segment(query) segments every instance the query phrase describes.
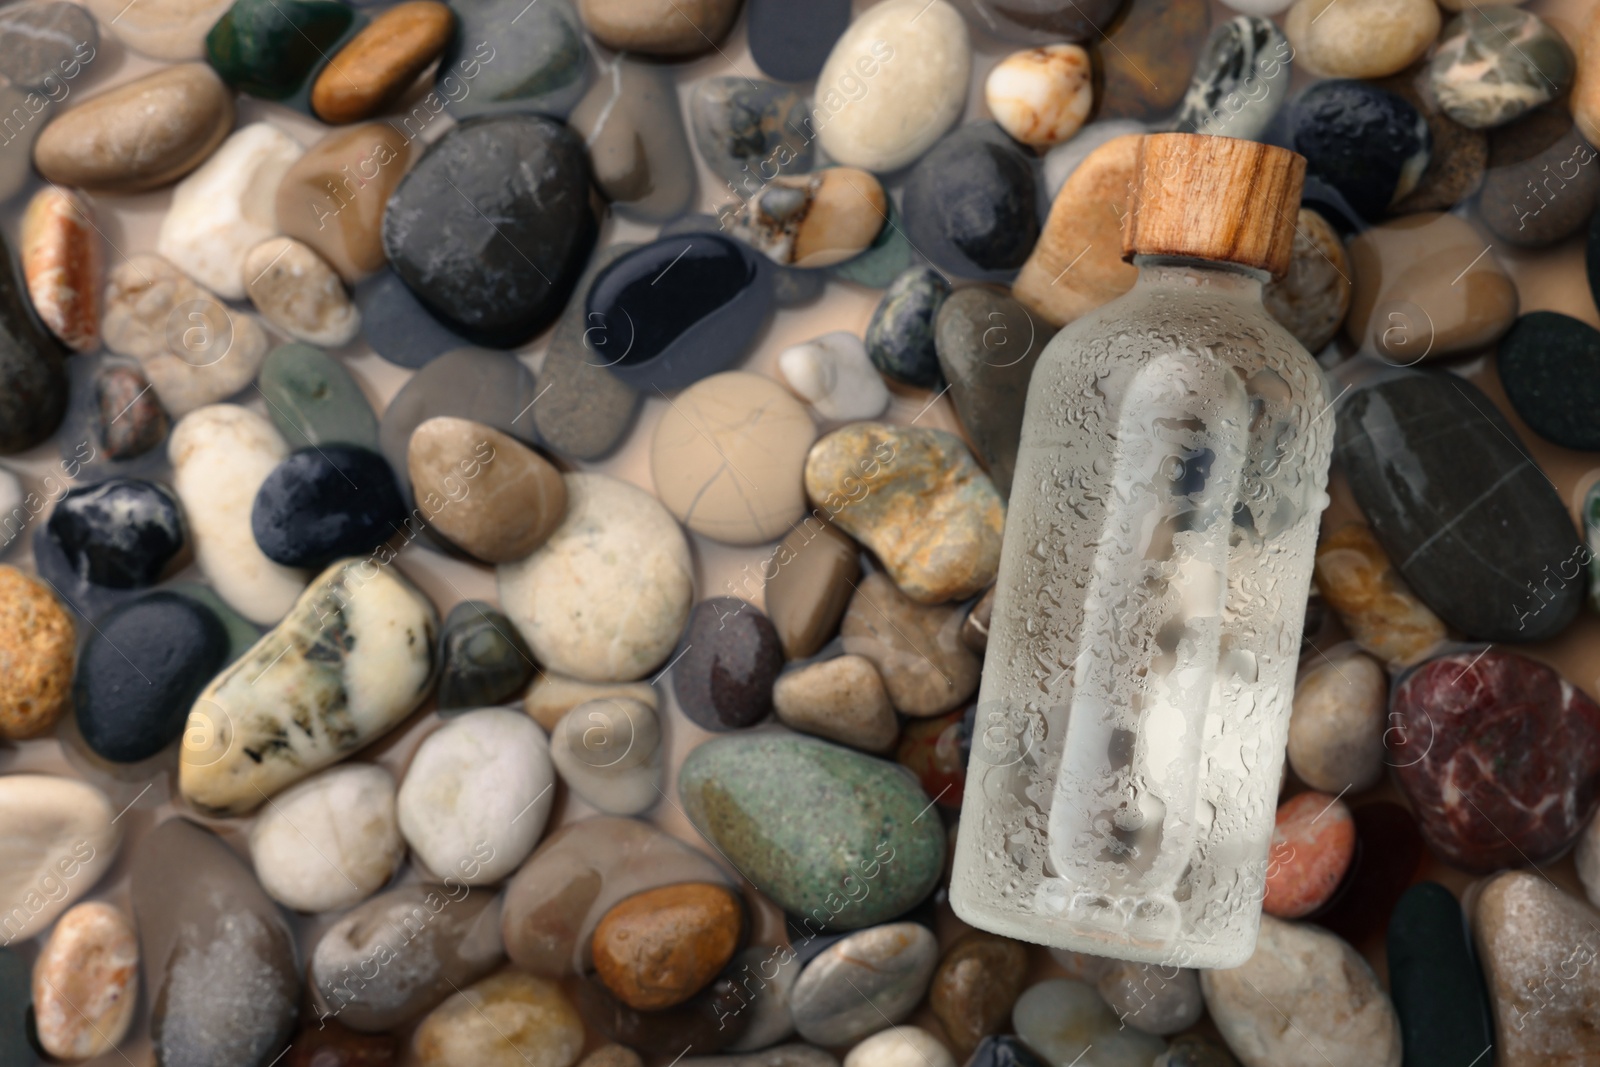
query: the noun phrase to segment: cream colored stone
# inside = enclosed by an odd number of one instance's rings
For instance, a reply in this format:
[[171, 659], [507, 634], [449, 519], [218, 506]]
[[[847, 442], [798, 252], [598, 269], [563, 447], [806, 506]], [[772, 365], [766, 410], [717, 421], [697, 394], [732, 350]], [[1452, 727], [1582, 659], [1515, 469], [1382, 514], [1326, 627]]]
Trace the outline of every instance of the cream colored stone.
[[641, 701], [622, 697], [603, 697], [580, 704], [561, 720], [551, 735], [551, 758], [559, 775], [573, 793], [602, 813], [610, 815], [634, 815], [644, 812], [662, 798], [662, 775], [661, 728], [655, 708]]
[[1370, 656], [1358, 653], [1332, 661], [1324, 661], [1309, 671], [1296, 684], [1287, 745], [1288, 759], [1296, 774], [1312, 788], [1336, 795], [1360, 792], [1378, 783], [1384, 766], [1388, 679], [1381, 665]]
[[292, 338], [325, 348], [338, 348], [348, 343], [358, 335], [362, 319], [332, 267], [307, 245], [291, 237], [273, 237], [253, 247], [243, 260], [245, 286], [252, 302], [267, 320]]
[[139, 946], [132, 923], [116, 908], [100, 901], [80, 903], [61, 917], [35, 963], [31, 983], [37, 1033], [44, 1050], [59, 1060], [74, 1061], [91, 1059], [117, 1047], [130, 1028], [138, 1001], [139, 971]]
[[94, 787], [74, 779], [42, 774], [12, 774], [0, 776], [0, 910], [0, 946], [26, 940], [45, 928], [91, 888], [110, 867], [120, 846], [120, 829], [113, 821], [115, 813], [107, 797]]
[[1056, 44], [1012, 53], [992, 69], [985, 83], [985, 100], [997, 123], [1014, 139], [1033, 146], [1053, 146], [1069, 140], [1086, 122], [1093, 106], [1093, 82], [1088, 52], [1077, 44]]
[[98, 20], [103, 32], [109, 31], [130, 48], [153, 59], [169, 61], [205, 59], [205, 36], [231, 5], [232, 0], [136, 0], [86, 0], [88, 7]]
[[653, 686], [644, 682], [618, 683], [593, 683], [565, 677], [543, 670], [531, 685], [524, 697], [524, 710], [547, 731], [553, 733], [565, 715], [572, 709], [588, 701], [607, 698], [621, 698], [640, 702], [654, 711], [659, 711], [658, 695]]
[[413, 1046], [418, 1067], [571, 1067], [576, 1062], [584, 1044], [584, 1025], [578, 1013], [555, 982], [508, 970], [484, 979], [450, 997], [424, 1019], [414, 1035]]
[[324, 912], [353, 906], [385, 886], [405, 857], [405, 843], [399, 831], [396, 812], [396, 783], [388, 770], [374, 764], [352, 763], [331, 768], [281, 793], [258, 816], [249, 830], [249, 849], [258, 879], [270, 897], [287, 907], [304, 912]]
[[887, 409], [891, 397], [881, 376], [868, 357], [863, 339], [848, 331], [834, 331], [785, 350], [778, 358], [778, 370], [785, 384], [812, 407], [821, 418], [842, 422], [877, 418]]
[[680, 393], [658, 423], [651, 448], [651, 467], [656, 490], [663, 504], [693, 531], [727, 544], [762, 544], [782, 536], [805, 511], [806, 501], [802, 477], [807, 454], [816, 430], [804, 406], [770, 378], [737, 370], [705, 378]]
[[1424, 55], [1440, 32], [1441, 18], [1434, 0], [1297, 0], [1285, 18], [1285, 31], [1295, 49], [1295, 62], [1314, 73], [1338, 78], [1378, 78], [1399, 72]]

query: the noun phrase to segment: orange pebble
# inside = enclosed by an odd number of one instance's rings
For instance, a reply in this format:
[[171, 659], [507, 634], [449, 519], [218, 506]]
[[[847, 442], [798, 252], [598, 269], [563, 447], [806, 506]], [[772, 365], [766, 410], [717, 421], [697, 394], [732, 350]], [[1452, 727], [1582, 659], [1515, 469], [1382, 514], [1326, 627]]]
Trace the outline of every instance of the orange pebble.
[[1300, 918], [1316, 910], [1330, 898], [1349, 867], [1355, 847], [1355, 828], [1350, 809], [1338, 798], [1315, 792], [1306, 792], [1289, 799], [1278, 808], [1269, 859], [1263, 908], [1266, 913], [1284, 919]]

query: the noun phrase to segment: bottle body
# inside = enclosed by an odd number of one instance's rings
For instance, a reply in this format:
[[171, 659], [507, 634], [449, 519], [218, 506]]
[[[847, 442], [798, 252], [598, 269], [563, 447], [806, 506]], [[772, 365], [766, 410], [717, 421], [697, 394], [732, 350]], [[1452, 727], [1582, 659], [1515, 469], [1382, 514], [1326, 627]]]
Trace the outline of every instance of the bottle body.
[[1040, 359], [1031, 383], [1008, 516], [952, 880], [951, 903], [966, 922], [1015, 938], [1131, 960], [1211, 967], [1242, 964], [1254, 947], [1319, 516], [1323, 508], [1334, 424], [1320, 368], [1260, 304], [1261, 272], [1198, 260], [1141, 259], [1135, 289], [1063, 329]]

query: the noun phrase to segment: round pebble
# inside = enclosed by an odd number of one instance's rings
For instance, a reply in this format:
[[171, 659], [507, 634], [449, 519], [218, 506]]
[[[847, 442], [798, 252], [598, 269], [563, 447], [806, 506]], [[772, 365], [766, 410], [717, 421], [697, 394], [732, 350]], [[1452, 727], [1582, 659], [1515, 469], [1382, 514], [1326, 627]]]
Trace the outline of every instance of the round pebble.
[[[1515, 121], [1490, 131], [1488, 167], [1479, 201], [1479, 215], [1494, 235], [1518, 247], [1545, 247], [1582, 230], [1600, 200], [1600, 167], [1594, 167], [1595, 151], [1563, 109], [1553, 105], [1533, 110]], [[1540, 184], [1551, 179], [1551, 187]]]
[[868, 752], [883, 753], [893, 747], [900, 729], [881, 677], [872, 662], [859, 655], [844, 655], [780, 675], [772, 691], [772, 703], [780, 721], [792, 729], [833, 740]]
[[329, 444], [292, 453], [267, 476], [256, 493], [251, 512], [251, 528], [256, 543], [267, 558], [284, 566], [320, 569], [343, 557], [367, 554], [399, 530], [406, 508], [388, 463], [378, 453], [348, 445]]
[[1350, 306], [1352, 287], [1350, 264], [1338, 233], [1325, 218], [1313, 210], [1303, 208], [1298, 212], [1290, 269], [1283, 278], [1273, 280], [1263, 289], [1263, 301], [1269, 313], [1312, 353], [1320, 352], [1337, 333]]
[[582, 1020], [559, 986], [548, 980], [510, 971], [483, 979], [450, 997], [423, 1020], [411, 1041], [419, 1067], [457, 1067], [466, 1063], [478, 1067], [571, 1067], [578, 1059], [585, 1039]]
[[440, 632], [438, 657], [441, 667], [436, 699], [440, 709], [482, 707], [506, 703], [525, 688], [537, 669], [531, 653], [510, 619], [486, 602], [469, 600], [457, 604], [446, 617]]
[[[69, 348], [83, 353], [99, 347], [99, 309], [102, 254], [92, 208], [84, 198], [66, 189], [47, 188], [34, 195], [23, 215], [20, 248], [21, 267], [33, 307], [48, 329]], [[80, 10], [77, 6], [63, 3], [49, 6]], [[6, 38], [5, 30], [0, 28], [0, 42]]]
[[1314, 73], [1337, 78], [1374, 78], [1394, 74], [1421, 57], [1439, 34], [1441, 19], [1436, 5], [1430, 0], [1297, 0], [1285, 19], [1285, 30], [1295, 48], [1295, 59]]
[[934, 973], [938, 954], [937, 940], [928, 928], [915, 922], [896, 922], [859, 931], [826, 948], [803, 969], [790, 996], [790, 1007], [799, 1036], [817, 1045], [832, 1046], [848, 1044], [906, 1018], [922, 998]]
[[527, 557], [550, 537], [565, 516], [568, 492], [558, 469], [506, 433], [468, 419], [440, 416], [423, 421], [412, 433], [407, 448], [407, 466], [415, 498], [429, 508], [429, 522], [450, 542], [475, 557], [489, 563], [508, 563]]
[[1355, 847], [1356, 832], [1349, 808], [1338, 798], [1314, 791], [1297, 795], [1279, 807], [1269, 855], [1263, 911], [1279, 918], [1297, 918], [1310, 914], [1329, 900], [1349, 867]]
[[929, 267], [913, 267], [895, 278], [874, 311], [865, 334], [867, 352], [874, 366], [890, 378], [919, 388], [937, 389], [942, 381], [935, 341], [935, 326], [939, 309], [952, 290], [946, 277]]
[[784, 663], [781, 642], [769, 619], [754, 606], [737, 597], [719, 597], [699, 602], [692, 611], [684, 638], [685, 650], [672, 668], [673, 688], [682, 709], [689, 718], [704, 729], [722, 731], [752, 726], [772, 711], [773, 685]]
[[965, 935], [946, 951], [934, 974], [929, 995], [930, 1006], [959, 1054], [970, 1055], [984, 1037], [1003, 1031], [1009, 1022], [1015, 1002], [1022, 992], [1028, 962], [1026, 949], [1021, 943], [991, 934], [976, 932]]
[[731, 959], [744, 932], [743, 904], [737, 895], [724, 886], [704, 883], [683, 883], [643, 892], [619, 902], [606, 913], [593, 933], [594, 963], [600, 980], [623, 1002], [641, 1011], [660, 1010], [678, 1005], [701, 990]]
[[1388, 684], [1383, 667], [1369, 655], [1357, 653], [1330, 663], [1319, 663], [1306, 672], [1296, 684], [1287, 749], [1289, 762], [1297, 775], [1314, 789], [1337, 795], [1347, 791], [1357, 793], [1376, 785], [1383, 773]]
[[1501, 125], [1563, 94], [1571, 85], [1576, 72], [1576, 58], [1560, 33], [1535, 15], [1511, 6], [1495, 6], [1464, 11], [1448, 24], [1428, 65], [1427, 82], [1440, 108], [1456, 122], [1475, 129]]
[[4, 864], [0, 864], [0, 898], [10, 902], [3, 922], [6, 939], [24, 942], [48, 926], [91, 889], [117, 858], [123, 828], [113, 822], [116, 812], [103, 792], [81, 781], [53, 775], [11, 773], [0, 776], [0, 825], [7, 827]]
[[346, 908], [359, 903], [386, 885], [405, 857], [405, 843], [397, 823], [395, 782], [388, 770], [372, 764], [350, 763], [326, 770], [277, 795], [251, 826], [248, 846], [257, 877], [270, 897], [287, 907], [302, 912], [323, 912]]
[[289, 237], [272, 237], [249, 250], [243, 261], [244, 285], [253, 304], [269, 322], [292, 338], [326, 348], [337, 348], [353, 340], [360, 331], [361, 315], [350, 300], [333, 268], [306, 244]]
[[165, 485], [138, 479], [115, 477], [96, 484], [71, 489], [59, 500], [45, 528], [51, 541], [61, 551], [70, 570], [79, 581], [116, 589], [142, 589], [156, 584], [182, 564], [189, 545], [183, 514], [173, 493]]
[[0, 566], [0, 663], [5, 664], [8, 681], [0, 692], [0, 738], [19, 740], [45, 734], [66, 707], [72, 683], [76, 639], [73, 622], [46, 586], [12, 566]]
[[784, 350], [778, 357], [778, 370], [785, 384], [824, 419], [842, 422], [876, 418], [889, 406], [890, 396], [860, 337], [847, 331], [836, 331]]
[[985, 100], [992, 115], [1006, 133], [1023, 144], [1045, 147], [1061, 144], [1077, 133], [1089, 116], [1093, 105], [1093, 87], [1089, 53], [1077, 44], [1054, 44], [1010, 54], [992, 69], [984, 83]]
[[956, 1067], [955, 1059], [941, 1041], [927, 1030], [908, 1025], [891, 1027], [863, 1040], [846, 1055], [843, 1062], [844, 1067]]
[[1039, 234], [1036, 162], [993, 123], [981, 123], [959, 128], [932, 147], [908, 175], [901, 202], [909, 242], [936, 266], [957, 275], [976, 277], [1008, 277], [1028, 259]]
[[1331, 184], [1359, 214], [1369, 219], [1381, 218], [1392, 205], [1415, 189], [1429, 161], [1431, 138], [1427, 124], [1417, 110], [1399, 96], [1363, 82], [1348, 80], [1331, 80], [1314, 83], [1293, 104], [1290, 116], [1292, 146], [1307, 158], [1307, 173]]
[[119, 909], [97, 900], [77, 905], [60, 917], [35, 962], [33, 972], [34, 1023], [40, 1044], [52, 1057], [71, 1062], [91, 1059], [118, 1047], [133, 1023], [139, 988], [139, 947], [133, 925]]
[[600, 812], [612, 815], [638, 815], [662, 799], [662, 736], [660, 720], [652, 704], [627, 696], [598, 696], [572, 707], [552, 728], [551, 754], [556, 770], [572, 792]]

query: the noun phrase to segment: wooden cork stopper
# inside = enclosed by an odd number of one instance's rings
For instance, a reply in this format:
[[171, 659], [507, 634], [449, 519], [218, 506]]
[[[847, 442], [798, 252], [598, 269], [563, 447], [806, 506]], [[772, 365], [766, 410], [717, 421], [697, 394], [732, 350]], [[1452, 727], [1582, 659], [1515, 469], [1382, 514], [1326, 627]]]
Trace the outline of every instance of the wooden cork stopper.
[[1144, 136], [1135, 161], [1133, 189], [1123, 227], [1124, 259], [1137, 255], [1167, 255], [1223, 261], [1266, 271], [1281, 278], [1289, 268], [1306, 163], [1301, 155], [1279, 147], [1228, 137], [1167, 133]]

